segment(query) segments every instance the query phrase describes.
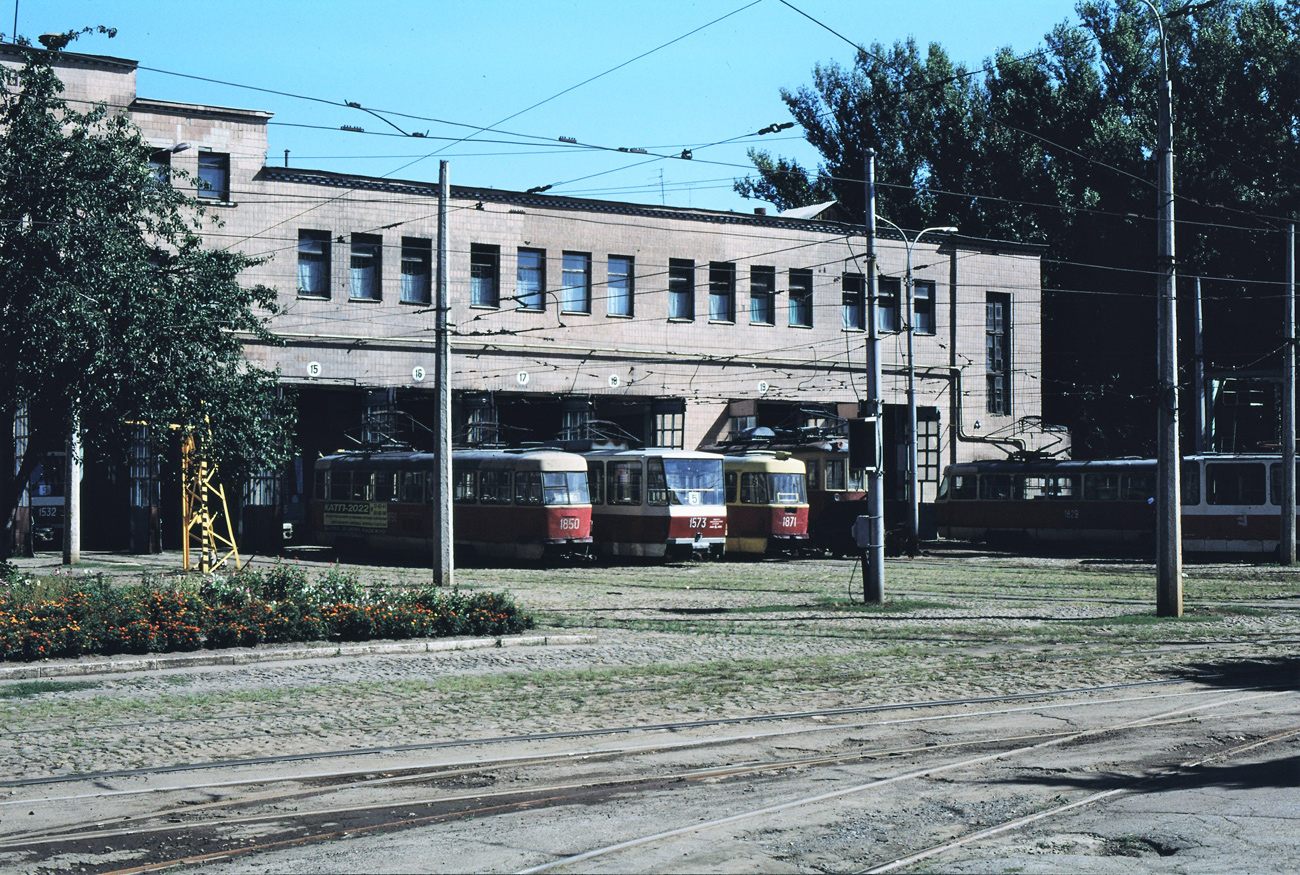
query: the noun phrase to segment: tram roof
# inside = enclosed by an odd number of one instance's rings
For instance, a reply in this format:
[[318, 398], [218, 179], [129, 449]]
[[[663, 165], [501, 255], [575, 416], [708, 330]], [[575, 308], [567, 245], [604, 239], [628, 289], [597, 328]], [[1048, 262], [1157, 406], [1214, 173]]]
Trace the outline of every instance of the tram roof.
[[[1106, 460], [1056, 460], [1052, 459], [1032, 460], [986, 460], [958, 463], [948, 466], [946, 470], [956, 473], [984, 472], [993, 473], [1035, 473], [1099, 471], [1106, 470], [1128, 470], [1154, 468], [1157, 464], [1154, 458], [1123, 458]], [[1280, 462], [1280, 453], [1203, 453], [1183, 456], [1183, 462]]]

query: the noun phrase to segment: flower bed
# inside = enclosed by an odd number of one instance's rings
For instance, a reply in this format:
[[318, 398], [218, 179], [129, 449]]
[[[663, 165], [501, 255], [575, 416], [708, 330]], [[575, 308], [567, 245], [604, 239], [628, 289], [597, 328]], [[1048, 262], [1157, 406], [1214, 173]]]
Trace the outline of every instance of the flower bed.
[[160, 584], [148, 582], [113, 588], [102, 576], [36, 578], [22, 575], [0, 562], [0, 661], [20, 661], [125, 653], [136, 654], [252, 646], [263, 642], [334, 641], [507, 634], [533, 628], [533, 620], [502, 593], [447, 591], [432, 587], [366, 589], [353, 573], [333, 566], [313, 581], [298, 567], [280, 564], [264, 571], [243, 571], [230, 576]]

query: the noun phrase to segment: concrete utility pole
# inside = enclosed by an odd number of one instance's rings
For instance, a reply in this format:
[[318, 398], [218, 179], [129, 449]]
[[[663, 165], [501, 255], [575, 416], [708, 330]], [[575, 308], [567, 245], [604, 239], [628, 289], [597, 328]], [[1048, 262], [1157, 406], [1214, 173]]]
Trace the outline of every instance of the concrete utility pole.
[[451, 377], [448, 324], [449, 298], [448, 281], [449, 244], [448, 238], [449, 163], [444, 160], [440, 162], [438, 210], [438, 249], [435, 312], [437, 395], [435, 432], [437, 436], [437, 475], [433, 502], [435, 536], [434, 540], [433, 585], [450, 587], [454, 584], [453, 543]]
[[884, 507], [881, 432], [881, 347], [878, 326], [875, 203], [875, 151], [866, 150], [866, 185], [867, 337], [867, 416], [874, 418], [875, 444], [876, 459], [867, 476], [867, 505], [870, 535], [864, 558], [864, 602], [881, 605], [884, 600]]
[[1279, 555], [1281, 565], [1294, 565], [1297, 559], [1296, 536], [1296, 420], [1295, 397], [1296, 366], [1295, 226], [1292, 222], [1288, 229], [1286, 249], [1286, 281], [1287, 285], [1284, 332], [1285, 336], [1283, 395], [1281, 526]]
[[1158, 95], [1158, 154], [1159, 158], [1157, 263], [1159, 272], [1157, 313], [1158, 353], [1158, 431], [1156, 515], [1157, 615], [1163, 617], [1182, 616], [1182, 572], [1179, 423], [1177, 369], [1177, 336], [1174, 205], [1173, 198], [1172, 95], [1165, 35], [1159, 11], [1150, 0], [1144, 0], [1156, 16], [1160, 36], [1163, 79]]
[[80, 557], [81, 531], [81, 502], [82, 456], [79, 424], [74, 424], [66, 444], [65, 476], [64, 495], [64, 532], [62, 565], [79, 565]]

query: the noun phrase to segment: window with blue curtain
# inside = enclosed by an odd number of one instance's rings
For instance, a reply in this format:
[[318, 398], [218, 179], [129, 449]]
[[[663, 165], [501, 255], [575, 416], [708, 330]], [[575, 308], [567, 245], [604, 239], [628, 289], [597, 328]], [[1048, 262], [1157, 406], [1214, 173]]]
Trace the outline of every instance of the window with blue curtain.
[[300, 229], [298, 247], [298, 293], [303, 296], [325, 298], [329, 297], [331, 243], [329, 231]]
[[633, 315], [633, 261], [632, 257], [608, 256], [607, 295], [607, 315], [629, 317]]
[[562, 312], [590, 314], [591, 310], [591, 255], [587, 253], [564, 252], [562, 258], [562, 284], [560, 294]]
[[381, 300], [380, 282], [381, 272], [382, 238], [376, 235], [360, 234], [353, 234], [351, 244], [350, 273], [350, 297], [357, 300]]
[[791, 269], [789, 273], [789, 325], [799, 327], [813, 327], [813, 277], [811, 269]]
[[770, 266], [752, 266], [751, 270], [750, 287], [750, 320], [752, 324], [767, 325], [775, 325], [775, 268]]
[[518, 308], [524, 310], [541, 311], [545, 309], [545, 250], [519, 248], [517, 256], [517, 278], [516, 297]]
[[401, 269], [401, 301], [405, 303], [427, 304], [431, 303], [432, 247], [431, 239], [402, 237]]

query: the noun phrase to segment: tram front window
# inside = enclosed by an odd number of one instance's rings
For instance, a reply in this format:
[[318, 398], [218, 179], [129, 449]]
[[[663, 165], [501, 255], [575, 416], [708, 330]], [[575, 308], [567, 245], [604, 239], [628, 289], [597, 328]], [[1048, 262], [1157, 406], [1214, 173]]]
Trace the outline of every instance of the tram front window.
[[806, 497], [804, 475], [775, 473], [770, 475], [770, 492], [776, 504], [807, 504]]
[[722, 460], [688, 459], [668, 459], [663, 460], [666, 482], [672, 504], [683, 505], [716, 505], [724, 503], [724, 476]]

